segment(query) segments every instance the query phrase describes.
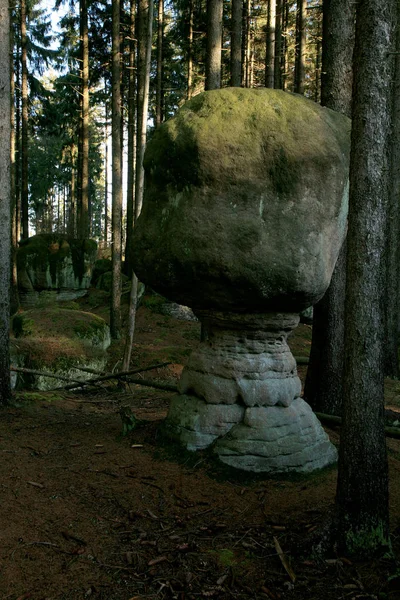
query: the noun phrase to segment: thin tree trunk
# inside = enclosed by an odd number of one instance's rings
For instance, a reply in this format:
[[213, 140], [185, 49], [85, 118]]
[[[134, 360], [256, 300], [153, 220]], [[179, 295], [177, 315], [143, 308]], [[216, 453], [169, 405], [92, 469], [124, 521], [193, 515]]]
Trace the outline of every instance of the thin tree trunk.
[[245, 0], [246, 10], [246, 27], [245, 50], [245, 87], [248, 88], [250, 87], [251, 58], [251, 0]]
[[211, 90], [221, 88], [221, 54], [222, 32], [223, 0], [207, 0], [207, 36], [206, 59], [206, 69], [205, 90]]
[[352, 142], [350, 172], [350, 191], [345, 319], [345, 360], [343, 414], [339, 460], [339, 472], [336, 502], [338, 519], [338, 546], [347, 553], [368, 556], [375, 552], [389, 547], [388, 475], [384, 423], [384, 382], [383, 371], [384, 349], [384, 304], [386, 300], [386, 276], [385, 251], [388, 209], [388, 172], [392, 100], [391, 92], [396, 0], [378, 4], [375, 0], [365, 0], [357, 5], [357, 18], [354, 60], [354, 87], [352, 117]]
[[281, 65], [282, 43], [282, 0], [276, 0], [275, 28], [275, 43], [274, 66], [274, 89], [282, 89]]
[[[329, 414], [340, 415], [343, 395], [344, 339], [344, 304], [346, 281], [346, 244], [344, 242], [329, 287], [322, 300], [314, 306], [311, 354], [305, 384], [304, 397], [314, 410]], [[323, 8], [323, 35], [321, 103], [329, 108], [350, 116], [351, 112], [352, 86], [352, 50], [354, 43], [355, 4], [350, 0], [325, 0]]]
[[21, 92], [20, 57], [19, 46], [17, 43], [16, 52], [16, 66], [15, 79], [16, 83], [15, 88], [15, 201], [16, 223], [16, 236], [18, 242], [21, 238], [21, 227], [22, 223], [21, 204]]
[[108, 176], [109, 154], [108, 149], [108, 105], [106, 101], [105, 106], [105, 129], [104, 152], [104, 157], [105, 173], [104, 177], [105, 181], [104, 200], [104, 235], [105, 247], [107, 247], [109, 238], [108, 234], [109, 228], [109, 217], [108, 194], [108, 187], [109, 183]]
[[[12, 315], [18, 310], [19, 304], [18, 286], [17, 265], [17, 260], [16, 262], [18, 244], [17, 231], [16, 194], [16, 172], [15, 153], [16, 149], [15, 126], [14, 98], [15, 94], [14, 66], [13, 55], [13, 35], [11, 26], [10, 31], [9, 65], [10, 79], [10, 171], [10, 200], [11, 246], [11, 274], [10, 287], [10, 311]], [[10, 15], [12, 13], [10, 4]]]
[[270, 88], [274, 88], [274, 76], [275, 54], [275, 37], [276, 7], [276, 0], [268, 0], [268, 9], [266, 44], [266, 59], [265, 82], [265, 87]]
[[0, 255], [1, 259], [0, 268], [0, 394], [0, 405], [7, 405], [11, 402], [9, 351], [9, 330], [10, 298], [9, 294], [10, 282], [10, 264], [11, 230], [10, 215], [11, 211], [10, 182], [10, 158], [11, 134], [10, 125], [11, 121], [10, 108], [10, 14], [8, 0], [0, 0], [0, 63], [2, 67], [0, 71], [0, 177], [1, 184], [0, 189]]
[[122, 151], [121, 128], [121, 95], [120, 40], [120, 0], [113, 0], [112, 5], [112, 283], [110, 327], [112, 339], [119, 339], [121, 334], [121, 261], [122, 239], [121, 223], [122, 207]]
[[193, 40], [194, 18], [194, 9], [193, 0], [189, 0], [189, 24], [188, 47], [188, 65], [187, 88], [187, 98], [189, 101], [192, 96], [193, 76]]
[[136, 117], [136, 77], [135, 66], [136, 62], [135, 57], [136, 48], [135, 31], [135, 26], [136, 4], [135, 0], [131, 0], [130, 7], [130, 16], [129, 69], [128, 104], [128, 150], [127, 173], [126, 229], [125, 264], [127, 276], [132, 272], [132, 240], [135, 210], [135, 161], [136, 139], [135, 121]]
[[282, 42], [281, 59], [280, 63], [281, 77], [281, 81], [282, 89], [286, 91], [287, 85], [287, 73], [288, 51], [288, 32], [289, 10], [289, 5], [288, 0], [283, 0], [282, 11], [282, 24], [281, 28]]
[[140, 0], [139, 5], [138, 34], [138, 59], [137, 118], [136, 177], [135, 194], [135, 221], [140, 214], [143, 200], [144, 182], [144, 176], [143, 161], [146, 142], [149, 85], [151, 54], [152, 26], [152, 20], [153, 0]]
[[299, 0], [297, 4], [297, 33], [296, 37], [298, 42], [296, 48], [296, 62], [295, 77], [294, 92], [300, 94], [304, 95], [305, 73], [306, 43], [306, 16], [307, 0]]
[[[139, 217], [143, 201], [144, 183], [144, 174], [143, 161], [146, 142], [146, 138], [151, 61], [153, 9], [153, 0], [140, 0], [139, 10], [138, 53], [139, 59], [142, 58], [143, 62], [137, 62], [142, 65], [143, 71], [139, 73], [138, 100], [138, 130], [136, 170], [135, 221]], [[132, 280], [128, 324], [128, 333], [125, 345], [123, 364], [123, 370], [129, 369], [135, 328], [138, 284], [138, 280], [135, 274], [132, 272]]]
[[163, 119], [163, 48], [164, 26], [164, 0], [158, 0], [158, 18], [157, 41], [157, 67], [156, 90], [156, 126], [160, 125]]
[[78, 237], [82, 239], [89, 237], [89, 58], [88, 35], [88, 23], [87, 0], [80, 0], [80, 20], [81, 54], [81, 89], [82, 93], [81, 102], [82, 113], [81, 118], [81, 140], [80, 153], [81, 171], [79, 205], [78, 218]]
[[28, 81], [27, 58], [27, 36], [26, 23], [27, 19], [26, 8], [26, 0], [21, 0], [20, 6], [21, 30], [21, 55], [22, 77], [21, 91], [22, 101], [22, 116], [21, 139], [21, 202], [22, 224], [22, 237], [25, 239], [29, 237], [28, 199]]
[[232, 87], [240, 87], [242, 79], [242, 64], [241, 60], [242, 56], [242, 22], [243, 0], [232, 0], [231, 29], [231, 78], [230, 83]]

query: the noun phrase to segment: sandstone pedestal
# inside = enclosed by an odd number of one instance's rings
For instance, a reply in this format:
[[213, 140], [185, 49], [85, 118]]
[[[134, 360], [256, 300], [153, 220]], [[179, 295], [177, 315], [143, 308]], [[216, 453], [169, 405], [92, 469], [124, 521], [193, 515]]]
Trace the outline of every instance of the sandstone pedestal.
[[287, 336], [298, 323], [298, 315], [289, 313], [243, 314], [208, 311], [196, 311], [207, 332], [207, 338], [191, 355], [179, 383], [180, 396], [173, 399], [167, 421], [169, 434], [190, 450], [204, 449], [216, 441], [215, 450], [221, 460], [231, 466], [251, 471], [282, 472], [296, 471], [306, 472], [326, 466], [336, 460], [336, 451], [309, 406], [300, 398], [301, 384], [296, 372], [296, 363], [287, 343]]

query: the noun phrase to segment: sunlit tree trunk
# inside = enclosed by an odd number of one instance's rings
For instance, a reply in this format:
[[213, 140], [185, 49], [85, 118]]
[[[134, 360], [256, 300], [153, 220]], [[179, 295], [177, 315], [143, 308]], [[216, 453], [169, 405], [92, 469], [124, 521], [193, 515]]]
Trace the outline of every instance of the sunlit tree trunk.
[[[19, 304], [18, 287], [17, 264], [16, 260], [18, 243], [17, 232], [16, 192], [16, 166], [15, 157], [16, 147], [15, 124], [14, 98], [15, 94], [14, 64], [13, 57], [13, 43], [12, 26], [10, 32], [9, 66], [10, 80], [10, 173], [10, 212], [11, 234], [11, 259], [10, 302], [10, 310], [12, 315], [17, 311]], [[12, 14], [12, 8], [10, 4], [10, 14]]]
[[221, 88], [221, 54], [222, 32], [223, 0], [207, 0], [207, 31], [206, 54], [206, 71], [205, 90], [211, 90]]
[[281, 89], [282, 87], [281, 65], [282, 45], [282, 0], [276, 0], [275, 28], [275, 41], [274, 64], [274, 89]]
[[164, 0], [158, 0], [158, 17], [157, 40], [157, 67], [156, 90], [156, 126], [160, 125], [163, 119], [163, 48], [164, 26]]
[[242, 64], [241, 60], [242, 54], [242, 22], [243, 0], [232, 0], [231, 29], [231, 78], [230, 83], [232, 87], [240, 87], [242, 79]]
[[275, 19], [276, 0], [268, 0], [268, 4], [267, 8], [268, 12], [266, 38], [266, 59], [265, 82], [265, 87], [270, 88], [274, 88], [274, 75], [275, 53], [275, 25], [276, 17]]
[[297, 5], [297, 29], [296, 36], [297, 40], [296, 51], [296, 64], [295, 73], [294, 92], [300, 94], [304, 94], [305, 74], [306, 44], [306, 16], [307, 0], [298, 0]]
[[126, 274], [130, 275], [132, 271], [132, 238], [134, 222], [135, 208], [135, 170], [136, 136], [136, 74], [135, 67], [136, 63], [135, 56], [136, 50], [135, 27], [136, 4], [135, 0], [131, 0], [130, 6], [129, 61], [129, 76], [128, 99], [128, 148], [127, 181], [126, 224], [126, 239], [125, 260]]

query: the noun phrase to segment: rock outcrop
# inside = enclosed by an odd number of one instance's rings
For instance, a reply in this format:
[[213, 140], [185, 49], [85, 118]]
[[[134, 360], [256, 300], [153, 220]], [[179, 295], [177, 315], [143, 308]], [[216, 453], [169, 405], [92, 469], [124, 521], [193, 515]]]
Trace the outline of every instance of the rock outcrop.
[[312, 411], [300, 397], [301, 388], [294, 359], [286, 343], [288, 333], [298, 324], [298, 313], [319, 301], [328, 286], [346, 232], [350, 120], [301, 97], [276, 90], [231, 89], [208, 91], [192, 99], [173, 118], [158, 129], [148, 146], [145, 158], [146, 190], [142, 213], [134, 230], [134, 269], [141, 280], [171, 300], [191, 307], [202, 322], [205, 339], [191, 356], [179, 382], [180, 395], [173, 399], [167, 422], [168, 433], [191, 450], [215, 444], [215, 451], [223, 462], [238, 468], [266, 472], [308, 471], [325, 466], [335, 460], [336, 452]]

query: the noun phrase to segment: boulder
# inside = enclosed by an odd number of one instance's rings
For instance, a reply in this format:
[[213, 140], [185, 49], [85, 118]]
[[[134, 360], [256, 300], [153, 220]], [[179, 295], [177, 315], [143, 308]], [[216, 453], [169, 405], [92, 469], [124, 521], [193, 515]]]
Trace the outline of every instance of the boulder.
[[93, 267], [96, 259], [97, 243], [93, 240], [77, 240], [61, 234], [39, 234], [20, 242], [17, 254], [18, 280], [21, 299], [32, 306], [40, 300], [43, 304], [57, 300], [71, 300], [85, 294], [90, 285]]
[[147, 147], [144, 163], [146, 175], [146, 189], [143, 209], [133, 233], [134, 268], [139, 278], [169, 299], [196, 309], [208, 308], [260, 312], [273, 310], [297, 312], [310, 306], [320, 299], [328, 286], [345, 233], [348, 201], [348, 167], [350, 123], [349, 119], [300, 96], [278, 90], [229, 88], [204, 93], [192, 98], [174, 117], [158, 128]]

